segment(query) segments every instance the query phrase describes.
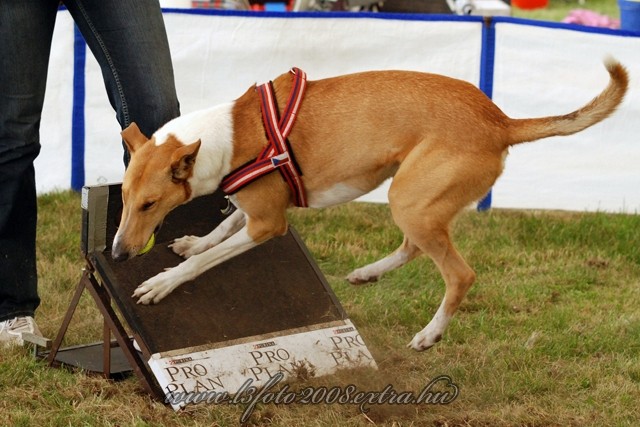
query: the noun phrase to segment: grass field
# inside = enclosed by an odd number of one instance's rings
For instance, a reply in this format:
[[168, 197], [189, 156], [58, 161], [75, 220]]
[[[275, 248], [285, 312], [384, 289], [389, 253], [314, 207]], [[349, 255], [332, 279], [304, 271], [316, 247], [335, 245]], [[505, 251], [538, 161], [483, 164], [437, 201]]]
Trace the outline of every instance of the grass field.
[[[376, 405], [365, 415], [354, 405], [258, 405], [248, 426], [635, 426], [640, 418], [640, 216], [554, 212], [527, 212], [496, 210], [488, 213], [464, 212], [454, 226], [454, 238], [479, 277], [439, 345], [421, 354], [404, 347], [414, 334], [426, 324], [442, 299], [444, 285], [430, 260], [422, 258], [383, 277], [377, 284], [353, 287], [342, 278], [352, 269], [382, 256], [397, 247], [402, 237], [393, 225], [385, 205], [352, 204], [325, 210], [297, 210], [291, 218], [378, 362], [379, 370], [348, 371], [335, 376], [292, 383], [291, 388], [356, 385], [360, 391], [380, 391], [389, 383], [398, 391], [419, 391], [432, 379], [445, 374], [459, 387], [459, 397], [448, 405]], [[236, 426], [244, 409], [242, 405], [197, 405], [178, 413], [147, 396], [135, 377], [116, 382], [47, 367], [33, 359], [26, 348], [0, 352], [0, 426], [123, 426], [127, 425], [150, 426]], [[79, 250], [80, 200], [78, 194], [67, 192], [41, 196], [38, 250], [42, 304], [36, 317], [45, 336], [55, 336], [84, 266]], [[85, 294], [64, 345], [85, 343], [100, 340], [101, 322], [89, 296]]]

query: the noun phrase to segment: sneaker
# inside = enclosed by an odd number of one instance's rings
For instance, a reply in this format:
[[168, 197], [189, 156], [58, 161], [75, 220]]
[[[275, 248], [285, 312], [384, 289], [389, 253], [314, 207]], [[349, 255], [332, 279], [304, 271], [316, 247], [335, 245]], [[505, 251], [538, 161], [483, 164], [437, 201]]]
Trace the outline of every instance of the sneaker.
[[5, 347], [15, 345], [23, 345], [22, 332], [29, 332], [35, 335], [42, 336], [42, 335], [32, 316], [22, 316], [0, 322], [0, 341]]

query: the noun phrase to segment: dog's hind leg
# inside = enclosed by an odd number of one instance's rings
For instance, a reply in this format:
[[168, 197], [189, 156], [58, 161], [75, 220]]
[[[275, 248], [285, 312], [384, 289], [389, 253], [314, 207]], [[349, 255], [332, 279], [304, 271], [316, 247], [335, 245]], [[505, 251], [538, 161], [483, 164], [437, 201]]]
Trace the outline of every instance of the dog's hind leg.
[[444, 279], [446, 286], [445, 296], [436, 313], [427, 326], [415, 335], [409, 346], [419, 351], [427, 349], [440, 341], [450, 321], [462, 300], [475, 280], [475, 274], [460, 255], [450, 241], [447, 231], [440, 228], [434, 228], [429, 231], [430, 236], [421, 240], [420, 246], [434, 261], [438, 267]]
[[237, 208], [235, 211], [207, 235], [200, 237], [191, 235], [187, 235], [180, 238], [175, 239], [173, 243], [169, 245], [173, 252], [185, 258], [201, 253], [217, 245], [240, 230], [246, 223], [246, 218], [244, 212]]
[[420, 249], [415, 245], [405, 236], [404, 240], [398, 249], [388, 256], [373, 263], [357, 269], [352, 272], [347, 276], [347, 280], [354, 285], [377, 281], [382, 274], [402, 266], [421, 254]]
[[409, 240], [432, 259], [440, 271], [446, 286], [445, 296], [435, 315], [423, 330], [417, 333], [409, 345], [416, 350], [425, 350], [440, 341], [452, 317], [469, 289], [475, 281], [475, 274], [458, 252], [450, 240], [449, 225], [458, 212], [473, 201], [482, 197], [494, 182], [501, 170], [501, 156], [483, 156], [482, 168], [478, 166], [478, 154], [447, 148], [430, 148], [427, 143], [415, 148], [404, 161], [395, 176], [389, 192], [389, 203], [394, 220]]

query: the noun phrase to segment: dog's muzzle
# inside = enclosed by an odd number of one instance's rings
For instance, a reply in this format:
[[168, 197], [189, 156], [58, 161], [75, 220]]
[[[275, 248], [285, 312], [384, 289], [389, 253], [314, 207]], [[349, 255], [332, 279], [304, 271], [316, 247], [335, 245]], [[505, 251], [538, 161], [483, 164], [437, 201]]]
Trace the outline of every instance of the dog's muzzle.
[[[116, 236], [112, 245], [111, 256], [114, 261], [119, 262], [125, 261], [138, 255], [138, 253], [130, 250], [130, 249], [125, 247], [122, 242], [119, 238], [116, 232]], [[153, 234], [157, 235], [162, 225], [162, 222], [154, 228]]]

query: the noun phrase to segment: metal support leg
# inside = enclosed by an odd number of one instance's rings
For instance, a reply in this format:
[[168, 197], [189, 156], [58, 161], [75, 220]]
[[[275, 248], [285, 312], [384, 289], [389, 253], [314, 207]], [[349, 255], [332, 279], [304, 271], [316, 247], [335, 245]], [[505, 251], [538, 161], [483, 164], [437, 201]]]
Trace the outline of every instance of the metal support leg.
[[111, 298], [107, 290], [98, 282], [93, 273], [93, 269], [88, 265], [84, 272], [75, 292], [60, 329], [47, 358], [48, 366], [53, 366], [62, 342], [82, 294], [85, 289], [89, 291], [104, 319], [103, 334], [103, 376], [107, 379], [111, 378], [111, 350], [112, 346], [111, 337], [113, 335], [134, 372], [141, 382], [145, 391], [159, 399], [163, 399], [164, 395], [156, 384], [150, 371], [136, 350], [124, 327], [118, 318], [111, 304]]

